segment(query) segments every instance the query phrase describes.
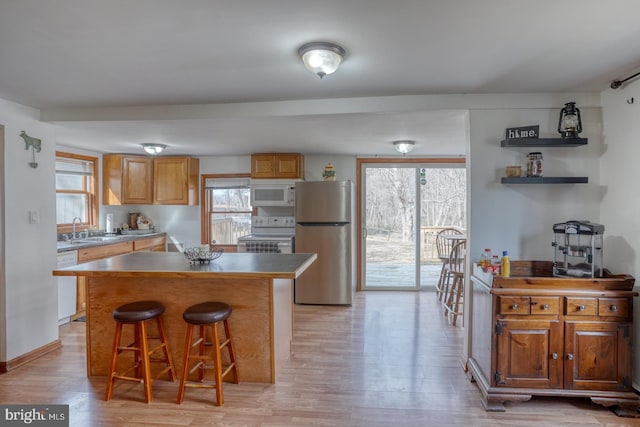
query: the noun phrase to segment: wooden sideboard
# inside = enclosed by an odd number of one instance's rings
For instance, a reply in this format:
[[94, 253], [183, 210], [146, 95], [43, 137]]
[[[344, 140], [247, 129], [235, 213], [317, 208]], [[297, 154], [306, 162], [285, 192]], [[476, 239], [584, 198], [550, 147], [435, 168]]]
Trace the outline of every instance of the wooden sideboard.
[[494, 277], [476, 266], [472, 275], [473, 325], [471, 356], [467, 364], [471, 375], [477, 382], [483, 396], [482, 403], [487, 411], [504, 411], [504, 401], [527, 401], [533, 396], [566, 396], [590, 398], [593, 402], [614, 409], [619, 416], [639, 416], [640, 398], [632, 390], [632, 345], [633, 299], [639, 293], [632, 291], [635, 279], [628, 275], [606, 275], [603, 279], [552, 277], [552, 263], [544, 261], [512, 261], [512, 278]]

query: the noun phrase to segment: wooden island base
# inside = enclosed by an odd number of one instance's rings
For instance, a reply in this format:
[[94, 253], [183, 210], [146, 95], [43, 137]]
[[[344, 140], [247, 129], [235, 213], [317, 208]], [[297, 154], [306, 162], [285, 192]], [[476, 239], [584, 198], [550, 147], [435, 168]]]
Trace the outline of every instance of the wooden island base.
[[[240, 382], [276, 383], [279, 367], [290, 355], [293, 332], [293, 281], [318, 257], [314, 254], [225, 254], [215, 263], [191, 266], [180, 253], [139, 252], [110, 258], [54, 271], [54, 275], [70, 275], [85, 276], [87, 285], [86, 341], [87, 345], [87, 375], [92, 376], [107, 376], [115, 329], [112, 313], [117, 306], [140, 300], [156, 300], [165, 306], [164, 325], [176, 371], [181, 372], [186, 328], [182, 313], [189, 306], [207, 301], [220, 301], [229, 304], [233, 310], [229, 322], [235, 350]], [[125, 328], [122, 343], [131, 340], [131, 328]], [[148, 324], [153, 333], [155, 325]]]
[[[277, 364], [289, 357], [293, 323], [292, 304], [292, 281], [287, 279], [273, 279], [273, 284], [268, 283], [272, 279], [188, 279], [136, 278], [89, 278], [87, 290], [87, 322], [88, 376], [100, 376], [108, 374], [115, 323], [112, 319], [112, 311], [116, 306], [139, 300], [156, 300], [165, 305], [164, 324], [173, 358], [177, 371], [181, 371], [186, 324], [182, 318], [183, 311], [189, 306], [209, 300], [224, 302], [232, 306], [233, 311], [229, 321], [237, 356], [241, 381], [274, 383], [276, 379]], [[125, 335], [124, 343], [130, 339]]]

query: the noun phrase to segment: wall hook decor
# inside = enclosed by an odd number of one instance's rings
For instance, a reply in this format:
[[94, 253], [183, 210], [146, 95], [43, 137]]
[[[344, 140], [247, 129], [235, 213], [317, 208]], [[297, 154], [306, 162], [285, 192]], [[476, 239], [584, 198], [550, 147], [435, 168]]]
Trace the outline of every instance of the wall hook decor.
[[25, 131], [21, 131], [20, 135], [25, 142], [25, 150], [28, 150], [30, 146], [32, 150], [32, 161], [28, 164], [33, 168], [37, 168], [38, 164], [35, 160], [35, 152], [41, 152], [41, 140], [27, 135]]

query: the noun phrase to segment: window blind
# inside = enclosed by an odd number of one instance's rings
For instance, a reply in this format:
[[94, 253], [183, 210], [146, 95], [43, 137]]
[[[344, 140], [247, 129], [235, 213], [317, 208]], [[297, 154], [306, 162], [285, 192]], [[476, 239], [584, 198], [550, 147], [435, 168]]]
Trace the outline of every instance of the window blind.
[[56, 174], [74, 175], [87, 176], [93, 176], [93, 162], [78, 159], [62, 158], [56, 158]]
[[207, 178], [205, 181], [205, 189], [231, 189], [250, 188], [250, 178]]

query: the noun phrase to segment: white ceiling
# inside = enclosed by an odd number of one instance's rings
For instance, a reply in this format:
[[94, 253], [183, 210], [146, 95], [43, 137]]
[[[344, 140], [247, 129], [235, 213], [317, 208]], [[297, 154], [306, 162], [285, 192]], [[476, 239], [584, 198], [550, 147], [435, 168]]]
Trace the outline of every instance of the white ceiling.
[[[640, 38], [640, 1], [634, 0], [307, 0], [55, 0], [1, 0], [0, 5], [0, 98], [43, 110], [43, 117], [60, 117], [59, 144], [108, 152], [139, 152], [139, 142], [162, 142], [171, 145], [171, 152], [199, 155], [226, 155], [271, 150], [313, 153], [392, 155], [392, 139], [416, 139], [416, 154], [445, 154], [464, 137], [464, 115], [461, 111], [359, 114], [232, 114], [233, 107], [211, 119], [180, 115], [180, 120], [139, 120], [146, 106], [250, 103], [407, 95], [509, 93], [599, 92], [608, 88], [612, 80], [625, 77], [640, 66], [640, 52], [634, 47]], [[302, 43], [320, 40], [341, 44], [349, 54], [338, 71], [322, 80], [305, 70], [295, 52]], [[137, 107], [135, 120], [109, 120], [104, 107]]]

